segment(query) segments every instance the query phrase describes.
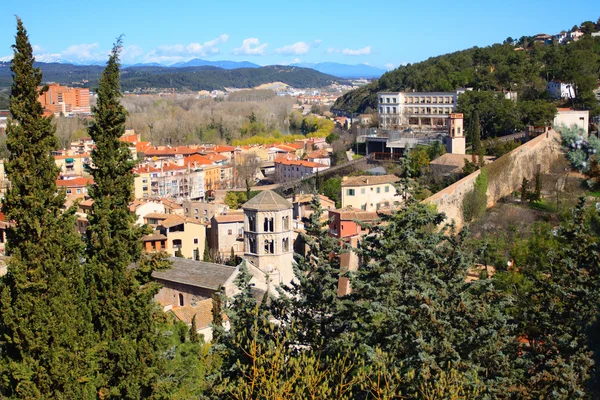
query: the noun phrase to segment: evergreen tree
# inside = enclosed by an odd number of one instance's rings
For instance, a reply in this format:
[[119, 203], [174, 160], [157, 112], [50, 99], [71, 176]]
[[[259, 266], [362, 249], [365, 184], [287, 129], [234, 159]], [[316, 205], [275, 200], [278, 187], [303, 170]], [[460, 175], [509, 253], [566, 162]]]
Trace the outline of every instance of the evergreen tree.
[[223, 336], [225, 331], [223, 325], [222, 293], [220, 291], [214, 293], [212, 297], [212, 311], [211, 309], [212, 317], [212, 323], [213, 335], [212, 344], [218, 344]]
[[321, 205], [319, 195], [315, 194], [311, 203], [313, 213], [307, 218], [303, 218], [305, 233], [301, 233], [301, 239], [305, 244], [306, 252], [305, 256], [296, 253], [296, 262], [294, 269], [296, 279], [281, 291], [279, 299], [273, 300], [271, 310], [277, 319], [284, 321], [289, 325], [294, 325], [297, 335], [296, 339], [299, 344], [317, 347], [330, 336], [335, 324], [334, 316], [339, 304], [337, 293], [339, 276], [341, 272], [339, 259], [341, 251], [336, 238], [328, 236], [328, 229], [329, 221], [321, 219], [324, 211]]
[[194, 343], [198, 343], [200, 340], [197, 327], [196, 319], [196, 315], [195, 314], [192, 318], [189, 336], [190, 340], [190, 342]]
[[7, 251], [12, 255], [8, 264], [8, 274], [0, 280], [0, 397], [32, 399], [76, 399], [95, 398], [90, 361], [94, 358], [86, 353], [91, 341], [91, 327], [84, 296], [83, 271], [79, 258], [83, 248], [81, 239], [75, 230], [75, 207], [62, 211], [65, 201], [65, 191], [57, 192], [56, 179], [60, 173], [50, 152], [57, 146], [52, 119], [43, 117], [43, 109], [38, 99], [42, 76], [40, 69], [33, 67], [34, 60], [32, 48], [22, 21], [17, 17], [17, 33], [12, 66], [13, 80], [11, 89], [10, 110], [12, 116], [7, 129], [7, 145], [10, 156], [5, 168], [11, 184], [3, 200], [3, 209], [8, 221], [15, 221], [7, 231]]
[[[89, 128], [89, 133], [97, 146], [92, 153], [93, 166], [88, 169], [95, 182], [88, 192], [94, 201], [93, 212], [89, 217], [86, 279], [94, 326], [102, 345], [99, 392], [103, 398], [136, 399], [151, 394], [153, 385], [161, 371], [162, 362], [159, 351], [162, 345], [161, 338], [157, 333], [158, 326], [164, 317], [154, 306], [153, 297], [158, 291], [157, 285], [149, 283], [152, 269], [165, 266], [164, 260], [141, 256], [141, 238], [144, 233], [143, 229], [135, 225], [135, 215], [129, 211], [128, 205], [132, 197], [134, 176], [132, 169], [134, 165], [126, 145], [118, 139], [123, 135], [127, 112], [120, 103], [121, 96], [119, 78], [121, 42], [120, 37], [113, 48], [99, 82], [97, 105], [92, 108], [94, 119]], [[127, 269], [134, 263], [138, 263], [139, 269]]]
[[482, 388], [492, 395], [509, 388], [514, 379], [507, 353], [514, 341], [509, 320], [503, 311], [510, 302], [501, 294], [496, 292], [489, 280], [466, 283], [466, 273], [473, 261], [463, 249], [464, 232], [459, 235], [441, 226], [444, 216], [428, 205], [421, 204], [409, 198], [402, 210], [389, 216], [382, 216], [383, 224], [373, 227], [370, 234], [363, 239], [358, 250], [362, 265], [351, 278], [353, 292], [344, 298], [344, 308], [336, 316], [343, 324], [343, 333], [332, 342], [337, 351], [352, 348], [361, 349], [368, 358], [379, 347], [393, 359], [394, 365], [401, 369], [403, 375], [415, 377], [405, 385], [408, 394], [419, 392], [418, 388], [443, 372], [449, 373], [450, 365], [462, 374], [482, 377]]
[[[483, 160], [481, 156], [481, 125], [480, 121], [479, 112], [475, 109], [473, 118], [472, 135], [472, 162], [481, 165]], [[479, 161], [476, 160], [476, 156], [480, 157]]]
[[212, 262], [212, 258], [210, 253], [210, 249], [208, 241], [208, 238], [206, 238], [205, 241], [205, 246], [203, 254], [203, 261], [206, 262]]

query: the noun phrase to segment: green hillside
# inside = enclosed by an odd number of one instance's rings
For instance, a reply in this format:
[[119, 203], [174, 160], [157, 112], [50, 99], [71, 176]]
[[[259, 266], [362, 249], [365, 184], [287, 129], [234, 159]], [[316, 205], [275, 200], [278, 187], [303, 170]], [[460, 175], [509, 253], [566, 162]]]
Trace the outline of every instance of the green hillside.
[[[312, 69], [293, 66], [269, 66], [258, 68], [244, 68], [229, 70], [213, 67], [195, 67], [177, 68], [141, 66], [124, 68], [122, 72], [121, 82], [123, 90], [128, 91], [173, 88], [179, 91], [221, 90], [226, 87], [249, 88], [268, 83], [280, 81], [296, 88], [325, 87], [335, 82], [344, 81], [339, 78], [316, 71]], [[93, 88], [97, 86], [98, 79], [103, 67], [93, 65], [87, 66], [53, 63], [36, 63], [41, 67], [45, 82], [56, 82], [67, 85]], [[0, 88], [8, 88], [12, 80], [8, 63], [0, 63]]]
[[592, 92], [597, 86], [600, 68], [600, 38], [586, 35], [581, 40], [562, 45], [556, 44], [533, 44], [532, 38], [521, 38], [517, 44], [508, 39], [504, 44], [496, 44], [483, 48], [477, 47], [431, 58], [425, 61], [400, 67], [383, 75], [380, 79], [346, 94], [335, 103], [334, 108], [352, 112], [364, 113], [376, 109], [377, 98], [376, 93], [382, 91], [450, 91], [460, 87], [472, 87], [476, 90], [509, 90], [517, 91], [520, 99], [525, 100], [548, 99], [546, 90], [547, 82], [554, 79], [572, 82], [577, 86], [577, 98], [573, 101], [574, 106], [593, 110], [597, 114], [597, 103]]

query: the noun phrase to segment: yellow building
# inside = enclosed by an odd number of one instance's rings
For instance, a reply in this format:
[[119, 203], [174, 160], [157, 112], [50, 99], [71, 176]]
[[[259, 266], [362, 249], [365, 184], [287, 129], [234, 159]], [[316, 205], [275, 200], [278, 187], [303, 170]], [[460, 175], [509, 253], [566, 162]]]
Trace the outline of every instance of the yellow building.
[[204, 166], [204, 171], [205, 175], [204, 176], [205, 188], [206, 192], [214, 190], [219, 190], [221, 187], [221, 166], [216, 165]]
[[89, 175], [85, 167], [87, 165], [91, 165], [92, 162], [90, 154], [84, 154], [62, 155], [54, 155], [56, 165], [60, 170], [60, 175], [73, 175], [84, 176]]
[[164, 243], [158, 248], [146, 245], [146, 249], [159, 250], [163, 250], [174, 257], [179, 250], [184, 258], [190, 258], [196, 260], [200, 260], [204, 253], [206, 238], [206, 225], [199, 221], [173, 214], [155, 213], [150, 213], [144, 217], [147, 224], [156, 227], [156, 232], [143, 238], [144, 243], [154, 240], [159, 237]]
[[135, 176], [134, 181], [134, 195], [136, 199], [142, 199], [150, 197], [151, 190], [151, 173], [157, 173], [161, 170], [148, 166], [141, 166], [134, 169]]

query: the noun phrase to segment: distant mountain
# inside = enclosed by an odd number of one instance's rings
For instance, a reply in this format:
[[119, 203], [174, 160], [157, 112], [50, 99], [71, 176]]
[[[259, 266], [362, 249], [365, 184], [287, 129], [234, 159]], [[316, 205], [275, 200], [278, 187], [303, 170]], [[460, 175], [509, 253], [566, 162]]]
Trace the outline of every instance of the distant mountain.
[[228, 70], [232, 69], [245, 68], [258, 68], [262, 66], [250, 62], [244, 61], [240, 62], [232, 61], [211, 61], [199, 59], [196, 58], [185, 62], [180, 62], [170, 65], [170, 67], [180, 68], [184, 67], [188, 67], [211, 66], [216, 67]]
[[329, 62], [325, 62], [321, 63], [296, 63], [291, 65], [307, 68], [311, 68], [323, 73], [344, 78], [377, 78], [386, 72], [386, 70], [365, 64], [352, 65]]
[[[240, 88], [250, 88], [273, 82], [282, 82], [296, 88], [315, 88], [324, 87], [343, 80], [311, 69], [294, 66], [272, 66], [253, 68], [239, 68], [230, 70], [208, 65], [204, 66], [171, 68], [162, 66], [134, 66], [123, 68], [121, 72], [121, 83], [123, 90], [134, 92], [150, 92], [154, 89], [167, 89], [174, 88], [179, 91], [222, 90], [227, 87]], [[45, 82], [55, 82], [67, 85], [95, 88], [104, 66], [91, 65], [85, 66], [69, 64], [35, 62], [41, 68]], [[0, 63], [0, 88], [10, 86], [12, 79], [9, 67], [9, 62]]]
[[138, 63], [131, 65], [127, 65], [127, 67], [165, 67], [165, 65], [158, 63], [155, 62], [151, 63]]

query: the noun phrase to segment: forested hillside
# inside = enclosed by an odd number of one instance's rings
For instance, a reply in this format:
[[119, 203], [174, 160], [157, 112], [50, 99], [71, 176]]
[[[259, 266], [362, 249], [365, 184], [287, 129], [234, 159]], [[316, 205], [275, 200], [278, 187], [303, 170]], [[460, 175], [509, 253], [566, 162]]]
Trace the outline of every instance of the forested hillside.
[[[124, 91], [134, 91], [138, 89], [155, 88], [159, 89], [172, 88], [179, 91], [221, 90], [226, 87], [243, 88], [251, 88], [262, 84], [274, 82], [282, 82], [296, 88], [324, 87], [341, 79], [311, 69], [292, 66], [269, 66], [258, 68], [242, 68], [229, 70], [208, 66], [174, 68], [145, 66], [123, 68], [121, 84]], [[99, 77], [103, 67], [94, 65], [82, 66], [54, 63], [35, 63], [43, 72], [45, 82], [56, 82], [67, 85], [93, 88], [97, 86]], [[9, 87], [12, 81], [10, 70], [10, 63], [0, 63], [0, 88]]]
[[536, 44], [527, 46], [527, 37], [515, 45], [510, 39], [503, 44], [496, 44], [482, 48], [477, 47], [431, 58], [425, 61], [400, 67], [383, 75], [380, 79], [346, 94], [335, 103], [334, 108], [359, 113], [368, 112], [376, 108], [376, 93], [382, 91], [450, 91], [460, 87], [472, 87], [476, 90], [510, 90], [517, 91], [520, 99], [525, 100], [548, 99], [546, 90], [547, 82], [554, 79], [574, 83], [577, 87], [576, 106], [592, 109], [597, 105], [591, 90], [596, 89], [600, 66], [600, 37], [593, 38], [588, 35], [578, 41], [563, 45], [555, 44]]

